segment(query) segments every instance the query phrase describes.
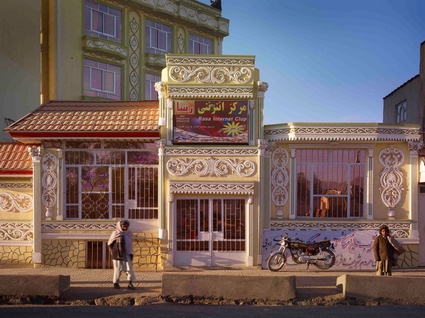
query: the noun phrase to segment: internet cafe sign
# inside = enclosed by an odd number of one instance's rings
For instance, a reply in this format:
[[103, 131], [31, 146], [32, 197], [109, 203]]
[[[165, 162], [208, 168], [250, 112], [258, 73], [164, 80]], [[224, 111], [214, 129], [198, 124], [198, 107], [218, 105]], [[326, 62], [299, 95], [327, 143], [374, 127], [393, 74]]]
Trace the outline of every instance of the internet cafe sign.
[[244, 144], [248, 144], [248, 101], [230, 101], [182, 100], [174, 101], [174, 112], [173, 143], [177, 144], [188, 143], [217, 143]]

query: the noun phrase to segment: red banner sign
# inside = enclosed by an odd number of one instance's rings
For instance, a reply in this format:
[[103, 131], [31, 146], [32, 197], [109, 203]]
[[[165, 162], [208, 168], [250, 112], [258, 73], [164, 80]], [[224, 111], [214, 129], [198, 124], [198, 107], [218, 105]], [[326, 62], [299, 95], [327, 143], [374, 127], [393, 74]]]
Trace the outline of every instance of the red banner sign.
[[248, 144], [248, 101], [202, 101], [182, 100], [180, 101], [174, 101], [174, 114], [173, 143], [215, 143]]

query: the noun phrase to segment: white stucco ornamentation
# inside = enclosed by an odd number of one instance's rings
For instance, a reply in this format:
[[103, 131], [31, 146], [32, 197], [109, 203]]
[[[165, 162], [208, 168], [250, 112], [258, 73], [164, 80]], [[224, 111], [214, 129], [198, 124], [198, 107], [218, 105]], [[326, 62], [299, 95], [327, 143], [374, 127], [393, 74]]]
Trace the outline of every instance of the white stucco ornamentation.
[[268, 83], [266, 82], [259, 81], [257, 82], [258, 88], [258, 97], [260, 98], [264, 98], [265, 93], [268, 89]]
[[33, 205], [33, 196], [29, 194], [23, 193], [15, 193], [5, 192], [0, 194], [0, 212], [17, 212], [24, 213], [32, 211]]
[[177, 30], [177, 42], [178, 54], [184, 54], [185, 52], [185, 33], [183, 28], [179, 27]]
[[163, 156], [164, 155], [165, 145], [166, 144], [165, 140], [158, 140], [160, 141], [156, 141], [155, 143], [158, 149], [158, 154], [159, 156]]
[[289, 159], [289, 155], [287, 151], [282, 147], [277, 147], [272, 153], [271, 159], [273, 166], [271, 173], [271, 189], [272, 193], [271, 198], [274, 204], [277, 206], [278, 210], [282, 210], [288, 199], [289, 195], [288, 190], [289, 178], [289, 174], [288, 170], [286, 166]]
[[154, 85], [155, 90], [158, 92], [158, 96], [159, 98], [163, 98], [165, 97], [166, 87], [166, 83], [163, 81], [159, 81], [161, 82], [156, 82]]
[[245, 84], [251, 81], [253, 74], [252, 69], [247, 67], [226, 67], [204, 66], [181, 66], [172, 66], [169, 70], [169, 76], [173, 81], [182, 83], [194, 80], [196, 83], [209, 84], [219, 84], [228, 83]]
[[379, 159], [380, 163], [385, 167], [381, 172], [380, 181], [380, 186], [381, 198], [383, 202], [388, 208], [388, 219], [394, 219], [394, 208], [399, 202], [401, 198], [402, 191], [404, 190], [403, 185], [403, 173], [399, 170], [400, 165], [404, 162], [404, 156], [403, 152], [399, 149], [398, 149], [393, 146], [391, 146], [382, 150], [379, 155]]
[[57, 198], [57, 171], [56, 171], [58, 163], [57, 164], [57, 159], [52, 153], [48, 153], [43, 156], [42, 163], [43, 170], [42, 181], [43, 190], [42, 191], [42, 202], [46, 208], [46, 219], [50, 221], [52, 214], [52, 207], [56, 204]]
[[[116, 226], [116, 221], [112, 220], [109, 222], [96, 222], [93, 219], [90, 223], [82, 222], [74, 222], [70, 221], [60, 222], [52, 222], [46, 221], [42, 222], [41, 227], [43, 231], [70, 231], [69, 234], [72, 231], [105, 231], [114, 230]], [[66, 234], [61, 233], [62, 236]]]
[[190, 173], [200, 176], [215, 176], [222, 177], [231, 174], [235, 174], [241, 177], [248, 177], [253, 175], [256, 170], [256, 166], [253, 161], [237, 159], [217, 159], [212, 157], [205, 159], [192, 159], [188, 158], [182, 159], [172, 159], [167, 162], [167, 169], [170, 174], [177, 176], [185, 175]]
[[33, 148], [29, 147], [28, 150], [32, 158], [33, 163], [34, 162], [38, 162], [40, 161], [41, 153], [42, 152], [41, 147]]
[[31, 242], [33, 239], [33, 226], [32, 222], [0, 222], [0, 241], [27, 241]]
[[114, 43], [104, 41], [101, 39], [97, 39], [85, 38], [84, 41], [83, 45], [87, 48], [97, 49], [113, 54], [117, 55], [118, 57], [122, 59], [127, 58], [128, 54], [127, 49], [124, 47]]
[[170, 190], [169, 188], [171, 194], [216, 194], [239, 195], [254, 195], [254, 183], [210, 183], [178, 182], [170, 182]]
[[203, 155], [207, 156], [218, 155], [232, 155], [236, 156], [249, 155], [249, 156], [258, 154], [258, 149], [236, 149], [218, 148], [220, 149], [212, 148], [199, 148], [189, 149], [173, 148], [169, 148], [165, 150], [165, 155], [180, 155], [184, 156], [197, 155]]
[[130, 85], [129, 98], [131, 100], [139, 100], [139, 82], [140, 78], [139, 69], [139, 59], [140, 61], [139, 52], [140, 47], [139, 40], [139, 19], [137, 15], [133, 12], [131, 12], [130, 15], [129, 29], [129, 33], [130, 37], [129, 38], [130, 56], [129, 60], [130, 68], [129, 81]]
[[368, 124], [361, 124], [363, 125], [354, 124], [351, 126], [347, 124], [343, 126], [306, 125], [299, 123], [294, 123], [296, 124], [285, 125], [278, 127], [274, 125], [272, 129], [265, 128], [264, 133], [266, 139], [271, 141], [296, 140], [311, 140], [340, 141], [357, 140], [372, 141], [377, 140], [384, 141], [388, 140], [407, 141], [416, 141], [420, 139], [419, 129], [415, 127], [409, 128], [396, 128], [392, 126], [383, 124], [378, 125]]
[[268, 149], [269, 145], [269, 144], [266, 140], [262, 139], [258, 139], [258, 143], [259, 155], [262, 156], [266, 155], [266, 150]]
[[203, 86], [183, 87], [168, 87], [168, 96], [175, 98], [218, 98], [216, 97], [225, 98], [242, 98], [244, 99], [253, 97], [253, 89], [248, 87], [216, 87], [218, 86], [212, 87], [201, 85]]

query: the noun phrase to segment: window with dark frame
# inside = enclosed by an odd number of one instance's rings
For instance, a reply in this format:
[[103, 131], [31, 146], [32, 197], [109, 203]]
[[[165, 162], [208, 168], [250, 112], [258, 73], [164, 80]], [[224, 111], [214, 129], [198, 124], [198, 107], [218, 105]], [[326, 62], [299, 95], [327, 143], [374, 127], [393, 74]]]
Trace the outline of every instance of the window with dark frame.
[[408, 102], [404, 101], [402, 102], [396, 106], [396, 123], [401, 123], [406, 122], [407, 118], [407, 103]]

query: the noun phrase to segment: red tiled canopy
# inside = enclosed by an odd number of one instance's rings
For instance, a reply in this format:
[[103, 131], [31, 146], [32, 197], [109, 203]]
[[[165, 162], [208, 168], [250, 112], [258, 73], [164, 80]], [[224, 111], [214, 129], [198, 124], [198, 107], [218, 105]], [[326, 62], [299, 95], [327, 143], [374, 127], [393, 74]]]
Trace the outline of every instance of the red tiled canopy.
[[77, 139], [81, 138], [102, 139], [159, 139], [160, 135], [158, 124], [159, 108], [158, 101], [49, 101], [4, 129], [15, 139], [27, 143], [32, 143], [44, 139]]
[[0, 145], [0, 175], [32, 175], [33, 170], [32, 167], [32, 160], [30, 155], [28, 151], [28, 145], [20, 143], [6, 142], [2, 142]]

